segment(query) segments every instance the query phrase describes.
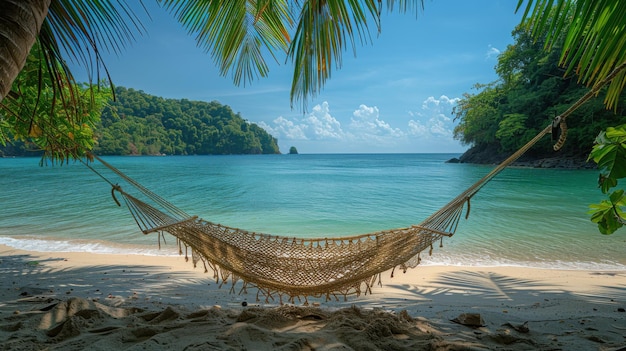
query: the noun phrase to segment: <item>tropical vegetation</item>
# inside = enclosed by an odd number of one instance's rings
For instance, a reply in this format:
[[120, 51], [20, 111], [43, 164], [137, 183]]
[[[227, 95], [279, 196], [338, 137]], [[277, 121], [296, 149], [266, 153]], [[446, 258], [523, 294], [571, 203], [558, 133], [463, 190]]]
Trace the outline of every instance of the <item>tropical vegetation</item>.
[[[315, 0], [296, 1], [276, 0], [234, 1], [229, 0], [201, 1], [155, 0], [163, 7], [172, 13], [214, 60], [223, 75], [231, 75], [235, 84], [246, 84], [269, 73], [268, 60], [281, 61], [285, 59], [293, 63], [293, 82], [290, 95], [293, 103], [305, 107], [307, 99], [317, 94], [329, 77], [332, 70], [341, 66], [341, 57], [346, 49], [356, 50], [356, 45], [371, 41], [371, 33], [380, 30], [381, 1], [374, 0], [319, 1]], [[41, 47], [41, 55], [37, 56], [41, 76], [50, 74], [53, 91], [58, 92], [68, 88], [72, 93], [53, 95], [52, 99], [68, 105], [77, 105], [76, 99], [79, 95], [75, 82], [66, 60], [82, 63], [90, 75], [90, 92], [96, 91], [104, 79], [111, 81], [100, 53], [105, 50], [119, 52], [144, 31], [140, 14], [136, 14], [125, 0], [97, 0], [85, 1], [63, 0], [0, 0], [0, 43], [0, 68], [0, 99], [4, 113], [24, 113], [7, 109], [13, 104], [4, 104], [5, 100], [15, 98], [20, 94], [12, 85], [36, 41]], [[387, 9], [404, 11], [419, 10], [423, 1], [399, 0], [387, 2]], [[86, 149], [67, 150], [60, 148], [51, 150], [45, 154], [67, 157], [81, 157]], [[27, 128], [32, 124], [28, 113], [17, 121]], [[54, 135], [55, 125], [40, 125], [41, 131]], [[72, 125], [82, 125], [81, 115], [75, 114]], [[53, 148], [63, 144], [50, 143], [41, 148]]]
[[[106, 86], [94, 92], [84, 84], [64, 85], [56, 90], [52, 88], [52, 75], [41, 75], [38, 59], [41, 52], [40, 45], [36, 42], [24, 67], [13, 84], [13, 96], [2, 101], [4, 112], [0, 111], [0, 156], [33, 155], [32, 149], [36, 148], [36, 155], [43, 155], [42, 161], [51, 160], [65, 161], [70, 154], [79, 155], [86, 150], [91, 150], [96, 143], [94, 129], [100, 118], [101, 111], [111, 98], [111, 91]], [[73, 95], [72, 99], [55, 99], [56, 94], [68, 96]]]
[[117, 100], [104, 108], [101, 119], [95, 130], [97, 142], [93, 151], [100, 155], [156, 155], [160, 154], [179, 155], [206, 154], [279, 154], [277, 140], [260, 127], [243, 119], [239, 114], [234, 113], [230, 107], [216, 102], [191, 101], [186, 99], [167, 99], [147, 94], [141, 91], [117, 86], [116, 91]]
[[[581, 82], [595, 90], [600, 89], [602, 82], [609, 82], [607, 90], [602, 91], [606, 107], [618, 111], [625, 101], [622, 93], [626, 85], [626, 2], [611, 0], [552, 0], [546, 1], [528, 0], [522, 23], [531, 31], [535, 39], [543, 38], [547, 50], [563, 42], [559, 59], [560, 66], [564, 68], [566, 76], [575, 74]], [[599, 187], [608, 198], [597, 204], [592, 204], [590, 208], [591, 220], [597, 224], [600, 232], [604, 234], [612, 234], [626, 223], [625, 207], [626, 198], [622, 189], [611, 190], [618, 185], [618, 180], [626, 177], [626, 144], [623, 143], [626, 126], [620, 125], [602, 132], [597, 137], [589, 158], [598, 164], [600, 170]], [[518, 9], [522, 8], [524, 0], [519, 0]]]
[[[75, 83], [66, 63], [67, 58], [83, 63], [99, 86], [99, 72], [107, 73], [100, 56], [102, 50], [119, 51], [143, 29], [140, 21], [124, 1], [24, 0], [0, 0], [0, 68], [0, 102], [3, 113], [0, 118], [0, 128], [27, 130], [37, 143], [38, 136], [46, 134], [46, 142], [42, 147], [52, 158], [81, 157], [89, 144], [69, 149], [67, 140], [72, 140], [84, 125], [85, 109], [78, 107], [86, 100], [92, 111], [97, 111], [97, 99], [94, 95], [84, 100], [80, 86]], [[321, 89], [333, 69], [341, 67], [342, 52], [370, 40], [372, 28], [379, 30], [383, 2], [389, 10], [409, 11], [424, 6], [423, 1], [404, 0], [356, 0], [334, 1], [304, 0], [204, 1], [156, 0], [172, 13], [211, 55], [223, 74], [232, 74], [235, 83], [240, 84], [269, 74], [266, 58], [276, 59], [284, 55], [293, 63], [294, 71], [291, 93], [292, 102], [306, 104], [306, 100]], [[524, 9], [524, 24], [536, 39], [543, 39], [547, 49], [562, 43], [559, 63], [567, 75], [575, 74], [583, 84], [593, 87], [608, 77], [613, 78], [604, 94], [607, 108], [617, 109], [626, 81], [626, 2], [610, 0], [519, 0], [518, 9]], [[50, 106], [65, 105], [65, 116], [38, 124], [34, 118], [40, 98], [31, 99], [22, 97], [25, 92], [15, 85], [15, 81], [35, 43], [39, 46], [37, 59], [39, 76], [49, 75], [52, 92]], [[622, 172], [611, 172], [612, 167], [622, 168], [626, 162], [623, 151], [604, 153], [605, 144], [616, 151], [624, 147], [615, 141], [613, 131], [607, 131], [604, 138], [599, 138], [591, 159], [601, 161], [603, 181], [609, 179], [609, 185], [616, 184]], [[626, 220], [620, 210], [624, 199], [614, 192], [610, 197], [608, 214], [619, 224]], [[510, 112], [506, 124], [511, 126], [499, 135], [503, 137], [525, 123], [524, 117]], [[607, 232], [613, 231], [616, 226], [606, 225]], [[98, 91], [89, 85], [88, 93]], [[0, 140], [4, 141], [8, 133], [3, 133]], [[16, 117], [10, 121], [7, 115]]]
[[[191, 101], [186, 99], [167, 99], [147, 94], [143, 92], [118, 86], [115, 90], [116, 101], [106, 101], [93, 119], [92, 128], [82, 128], [89, 132], [85, 141], [90, 142], [87, 146], [97, 155], [137, 155], [252, 154], [280, 154], [276, 139], [259, 126], [245, 120], [238, 114], [234, 113], [230, 107], [216, 102]], [[11, 156], [24, 156], [41, 155], [41, 151], [36, 148], [23, 135], [4, 147], [0, 147], [0, 155]], [[104, 95], [102, 90], [98, 95], [107, 98], [112, 94]]]
[[[586, 87], [578, 82], [575, 76], [564, 76], [565, 69], [559, 67], [559, 57], [563, 43], [557, 43], [544, 51], [544, 43], [540, 40], [535, 40], [525, 28], [518, 28], [513, 32], [514, 42], [500, 55], [495, 69], [499, 77], [496, 81], [475, 86], [478, 92], [471, 94], [466, 93], [458, 103], [454, 111], [458, 123], [454, 131], [455, 138], [473, 148], [467, 154], [477, 155], [472, 161], [478, 161], [486, 155], [499, 155], [503, 158], [513, 153], [552, 122], [553, 118], [564, 111], [588, 91]], [[594, 99], [576, 110], [567, 120], [568, 128], [567, 141], [557, 155], [552, 149], [553, 140], [544, 137], [535, 148], [528, 151], [527, 155], [533, 158], [550, 157], [561, 157], [586, 158], [598, 133], [606, 128], [626, 121], [626, 106], [622, 104], [613, 110], [607, 110], [601, 99]], [[489, 158], [488, 162], [500, 161]], [[622, 101], [626, 94], [622, 93]]]

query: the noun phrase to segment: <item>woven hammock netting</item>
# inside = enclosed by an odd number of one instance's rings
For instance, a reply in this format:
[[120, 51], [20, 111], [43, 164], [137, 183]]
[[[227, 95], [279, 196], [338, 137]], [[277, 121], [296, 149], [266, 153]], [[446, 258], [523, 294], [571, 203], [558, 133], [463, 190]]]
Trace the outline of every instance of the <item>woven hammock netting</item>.
[[522, 155], [546, 135], [550, 133], [555, 141], [554, 150], [561, 149], [567, 134], [566, 117], [596, 95], [598, 91], [626, 67], [626, 61], [583, 96], [523, 146], [482, 178], [419, 224], [407, 227], [348, 237], [307, 239], [258, 233], [225, 226], [191, 216], [143, 186], [97, 156], [92, 156], [135, 188], [150, 200], [150, 204], [128, 193], [118, 184], [114, 184], [91, 166], [86, 165], [112, 185], [113, 198], [119, 204], [115, 194], [120, 193], [139, 227], [146, 234], [167, 232], [177, 238], [181, 250], [187, 257], [190, 250], [194, 266], [201, 262], [207, 271], [212, 269], [218, 282], [230, 282], [232, 292], [237, 282], [243, 282], [241, 290], [246, 291], [248, 287], [257, 287], [257, 299], [262, 295], [268, 300], [278, 296], [282, 302], [284, 296], [291, 302], [296, 298], [318, 297], [335, 298], [354, 294], [369, 293], [375, 284], [380, 283], [381, 273], [389, 270], [415, 268], [420, 262], [420, 254], [426, 250], [432, 254], [433, 246], [454, 234], [462, 215], [468, 216], [470, 211], [470, 200], [485, 184]]
[[119, 203], [115, 194], [120, 194], [139, 227], [144, 234], [166, 232], [177, 238], [181, 252], [191, 256], [194, 265], [202, 263], [206, 271], [212, 270], [218, 282], [230, 282], [232, 292], [237, 282], [243, 282], [241, 292], [250, 287], [257, 288], [257, 298], [264, 296], [266, 301], [278, 296], [282, 302], [284, 297], [291, 302], [296, 298], [319, 297], [334, 298], [371, 292], [371, 288], [381, 281], [381, 273], [396, 268], [403, 270], [416, 267], [420, 262], [422, 252], [432, 253], [433, 246], [442, 243], [443, 238], [453, 236], [463, 214], [469, 215], [470, 199], [490, 180], [519, 157], [545, 135], [551, 133], [553, 126], [548, 126], [533, 139], [477, 182], [418, 225], [347, 237], [319, 238], [307, 239], [258, 233], [213, 223], [188, 214], [146, 188], [96, 155], [92, 156], [142, 193], [151, 201], [143, 201], [123, 190], [120, 185], [111, 183], [113, 198]]

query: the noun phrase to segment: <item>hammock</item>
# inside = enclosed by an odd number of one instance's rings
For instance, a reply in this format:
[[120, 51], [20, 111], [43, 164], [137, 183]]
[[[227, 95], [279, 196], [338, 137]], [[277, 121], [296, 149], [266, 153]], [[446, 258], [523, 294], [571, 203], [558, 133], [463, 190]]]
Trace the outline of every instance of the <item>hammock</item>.
[[420, 263], [422, 251], [427, 250], [431, 255], [434, 244], [455, 233], [464, 208], [469, 216], [471, 198], [490, 180], [515, 161], [547, 134], [552, 134], [553, 140], [557, 140], [554, 149], [559, 150], [565, 141], [567, 130], [565, 120], [576, 109], [597, 94], [600, 88], [610, 81], [620, 69], [616, 69], [614, 73], [598, 84], [526, 144], [482, 178], [418, 225], [349, 237], [304, 239], [258, 233], [221, 225], [189, 215], [129, 177], [96, 155], [90, 155], [121, 177], [151, 200], [154, 204], [149, 204], [129, 194], [118, 185], [111, 182], [87, 163], [86, 165], [112, 185], [113, 198], [119, 206], [115, 193], [121, 194], [130, 212], [143, 233], [158, 233], [161, 237], [166, 231], [178, 239], [181, 255], [184, 249], [186, 259], [190, 249], [193, 265], [202, 262], [206, 272], [211, 267], [218, 282], [231, 282], [231, 293], [239, 280], [243, 282], [241, 292], [245, 292], [250, 285], [257, 288], [257, 300], [261, 294], [269, 301], [277, 295], [282, 303], [284, 296], [292, 303], [296, 297], [305, 299], [309, 296], [330, 298], [370, 292], [375, 283], [381, 284], [381, 273], [398, 267], [403, 270], [416, 267]]
[[427, 250], [431, 255], [434, 244], [454, 234], [465, 207], [467, 218], [470, 208], [470, 199], [490, 180], [524, 153], [545, 135], [552, 132], [551, 124], [524, 146], [477, 182], [418, 225], [347, 237], [305, 239], [257, 233], [213, 223], [188, 214], [149, 190], [96, 155], [92, 156], [152, 200], [150, 204], [128, 193], [117, 184], [111, 184], [113, 199], [120, 205], [115, 194], [120, 194], [137, 224], [144, 234], [166, 232], [177, 238], [181, 252], [185, 251], [186, 258], [190, 250], [194, 267], [201, 261], [206, 271], [212, 269], [218, 282], [231, 282], [231, 293], [239, 280], [243, 282], [241, 293], [251, 286], [258, 288], [257, 300], [261, 294], [268, 300], [276, 295], [282, 300], [284, 296], [292, 303], [296, 297], [332, 297], [367, 294], [376, 283], [380, 284], [382, 272], [398, 267], [403, 270], [416, 267], [420, 263], [422, 251]]

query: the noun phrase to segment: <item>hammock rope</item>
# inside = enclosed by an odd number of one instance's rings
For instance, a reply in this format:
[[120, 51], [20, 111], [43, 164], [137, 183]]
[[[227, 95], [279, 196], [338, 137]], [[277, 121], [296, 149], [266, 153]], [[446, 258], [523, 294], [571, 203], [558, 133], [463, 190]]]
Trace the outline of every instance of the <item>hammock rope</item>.
[[181, 253], [190, 249], [194, 267], [201, 261], [207, 271], [212, 268], [216, 280], [222, 284], [230, 282], [233, 293], [236, 282], [243, 281], [241, 292], [245, 292], [250, 285], [258, 288], [257, 298], [265, 296], [266, 301], [278, 297], [282, 303], [284, 297], [293, 302], [295, 298], [304, 298], [306, 304], [308, 296], [332, 298], [371, 292], [373, 285], [381, 283], [381, 273], [398, 267], [403, 270], [416, 267], [420, 263], [421, 253], [427, 250], [431, 254], [435, 243], [453, 235], [456, 231], [466, 203], [467, 206], [465, 217], [469, 216], [471, 198], [485, 185], [499, 173], [514, 162], [546, 135], [560, 132], [554, 149], [558, 150], [565, 141], [567, 127], [565, 121], [570, 114], [595, 95], [626, 66], [626, 62], [616, 68], [613, 73], [600, 82], [523, 146], [487, 174], [418, 225], [347, 237], [331, 238], [301, 238], [258, 233], [213, 223], [188, 214], [146, 188], [96, 155], [89, 155], [122, 178], [156, 204], [160, 209], [133, 196], [108, 180], [86, 162], [87, 166], [111, 184], [113, 196], [116, 202], [115, 192], [121, 194], [128, 209], [144, 234], [157, 233], [160, 239], [165, 231], [178, 239]]
[[276, 297], [282, 302], [284, 297], [290, 302], [302, 297], [306, 300], [308, 296], [332, 298], [370, 292], [376, 281], [380, 284], [382, 272], [398, 267], [404, 271], [417, 266], [421, 260], [421, 253], [426, 250], [432, 255], [433, 244], [453, 235], [456, 231], [467, 202], [466, 218], [469, 214], [469, 201], [485, 184], [522, 155], [553, 129], [551, 124], [521, 148], [486, 175], [418, 225], [347, 237], [317, 238], [301, 238], [258, 233], [213, 223], [188, 214], [138, 183], [97, 155], [91, 156], [135, 187], [157, 205], [160, 209], [129, 194], [120, 186], [109, 181], [112, 186], [112, 191], [120, 194], [134, 219], [144, 234], [168, 232], [178, 239], [186, 253], [190, 247], [194, 267], [201, 261], [207, 271], [211, 268], [217, 281], [230, 282], [232, 292], [237, 282], [243, 281], [242, 291], [253, 285], [267, 301]]

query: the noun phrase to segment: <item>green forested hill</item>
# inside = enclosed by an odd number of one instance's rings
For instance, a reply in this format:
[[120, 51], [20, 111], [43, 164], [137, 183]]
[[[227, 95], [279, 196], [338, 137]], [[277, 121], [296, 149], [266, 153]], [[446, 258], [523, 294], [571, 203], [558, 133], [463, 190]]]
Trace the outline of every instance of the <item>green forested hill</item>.
[[[280, 154], [276, 139], [259, 126], [243, 119], [240, 115], [233, 112], [230, 107], [216, 102], [191, 101], [186, 99], [167, 99], [147, 94], [142, 91], [121, 87], [115, 87], [116, 101], [110, 103], [103, 109], [100, 122], [95, 127], [96, 145], [93, 151], [99, 155], [155, 155], [232, 154]], [[21, 141], [14, 141], [4, 147], [0, 144], [0, 156], [38, 156], [42, 153], [32, 149], [32, 146]]]
[[116, 86], [116, 101], [111, 103], [102, 113], [101, 124], [96, 130], [98, 142], [94, 152], [101, 155], [127, 155], [131, 154], [142, 155], [169, 154], [181, 155], [200, 154], [279, 154], [277, 140], [260, 127], [243, 119], [239, 114], [235, 114], [230, 107], [214, 102], [191, 101], [186, 99], [167, 99], [147, 94], [141, 91]]
[[[459, 123], [455, 130], [455, 138], [472, 148], [461, 157], [462, 162], [490, 163], [498, 162], [519, 148], [549, 124], [556, 115], [562, 113], [590, 89], [577, 83], [577, 77], [564, 78], [564, 69], [558, 67], [559, 55], [561, 47], [557, 45], [551, 52], [544, 51], [542, 42], [534, 42], [528, 33], [517, 29], [514, 33], [515, 43], [500, 55], [495, 69], [500, 79], [490, 83], [475, 85], [479, 92], [472, 94], [465, 94], [455, 109], [456, 119]], [[571, 157], [585, 160], [590, 151], [596, 136], [607, 127], [626, 123], [626, 93], [620, 98], [621, 103], [616, 111], [608, 110], [604, 107], [601, 91], [598, 97], [585, 104], [567, 119], [568, 129], [567, 141], [562, 151], [555, 154], [549, 137], [545, 138], [526, 154], [529, 159], [536, 159], [546, 157]]]

